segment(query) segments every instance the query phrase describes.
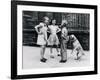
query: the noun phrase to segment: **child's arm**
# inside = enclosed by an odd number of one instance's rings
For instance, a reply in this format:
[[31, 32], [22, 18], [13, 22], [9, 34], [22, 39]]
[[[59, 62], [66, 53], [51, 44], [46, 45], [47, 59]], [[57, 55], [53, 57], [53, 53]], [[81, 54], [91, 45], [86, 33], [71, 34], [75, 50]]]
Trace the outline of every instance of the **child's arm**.
[[51, 33], [49, 26], [48, 27], [47, 32], [50, 33]]
[[42, 34], [44, 34], [44, 39], [47, 43], [47, 32], [46, 31]]
[[61, 30], [58, 26], [57, 28], [57, 32], [56, 33], [60, 32]]
[[40, 24], [35, 26], [35, 29], [38, 34], [42, 33], [41, 32], [40, 33], [39, 28], [42, 28], [42, 24], [40, 22]]
[[39, 29], [39, 25], [37, 25], [36, 24], [35, 29], [38, 34], [39, 30], [38, 27]]

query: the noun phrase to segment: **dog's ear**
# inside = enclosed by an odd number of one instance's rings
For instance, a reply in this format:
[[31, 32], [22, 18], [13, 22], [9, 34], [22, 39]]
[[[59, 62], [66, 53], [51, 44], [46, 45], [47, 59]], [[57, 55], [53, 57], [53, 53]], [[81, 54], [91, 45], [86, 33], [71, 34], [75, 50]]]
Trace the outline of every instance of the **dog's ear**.
[[73, 43], [73, 39], [71, 35], [69, 36], [69, 40], [72, 44]]
[[69, 40], [71, 40], [71, 36], [69, 36]]
[[77, 40], [76, 36], [74, 35], [70, 35], [72, 36], [72, 40], [75, 40], [73, 41]]
[[71, 37], [71, 40], [74, 41], [76, 39], [73, 37]]

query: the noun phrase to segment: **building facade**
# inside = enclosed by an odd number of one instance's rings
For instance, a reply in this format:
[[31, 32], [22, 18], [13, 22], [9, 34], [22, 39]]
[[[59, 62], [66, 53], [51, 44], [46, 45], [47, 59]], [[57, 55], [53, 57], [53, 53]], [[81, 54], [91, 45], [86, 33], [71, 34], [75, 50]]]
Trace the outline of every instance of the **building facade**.
[[[62, 20], [65, 19], [68, 21], [68, 25], [67, 28], [68, 26], [68, 31], [69, 35], [72, 34], [73, 34], [77, 37], [81, 44], [84, 50], [89, 50], [89, 26], [90, 28], [89, 22], [90, 16], [89, 14], [73, 13], [60, 13], [56, 12], [58, 13], [52, 12], [47, 12], [31, 11], [23, 11], [23, 45], [36, 45], [37, 38], [37, 34], [34, 27], [41, 22], [42, 22], [42, 20], [44, 16], [47, 16], [51, 19], [49, 20], [54, 19], [56, 19], [57, 23], [57, 25], [60, 25]], [[73, 47], [69, 44], [68, 43], [68, 48], [72, 48]], [[58, 35], [59, 37], [59, 34]]]

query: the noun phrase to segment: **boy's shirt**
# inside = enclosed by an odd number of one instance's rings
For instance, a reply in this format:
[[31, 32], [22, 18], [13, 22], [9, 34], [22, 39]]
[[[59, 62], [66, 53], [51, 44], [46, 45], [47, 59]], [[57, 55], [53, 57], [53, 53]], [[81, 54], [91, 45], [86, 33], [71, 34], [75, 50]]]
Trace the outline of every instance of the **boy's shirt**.
[[65, 27], [63, 28], [62, 28], [61, 32], [61, 36], [63, 40], [67, 40], [68, 35], [68, 31]]

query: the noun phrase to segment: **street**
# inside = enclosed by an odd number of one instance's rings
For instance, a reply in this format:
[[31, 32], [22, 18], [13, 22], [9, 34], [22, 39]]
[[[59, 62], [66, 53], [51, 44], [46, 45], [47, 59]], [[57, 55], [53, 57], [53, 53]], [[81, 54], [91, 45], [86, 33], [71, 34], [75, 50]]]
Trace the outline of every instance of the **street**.
[[89, 51], [83, 51], [85, 52], [85, 56], [84, 56], [79, 60], [75, 60], [75, 55], [73, 54], [69, 54], [71, 53], [71, 49], [68, 49], [67, 52], [67, 62], [65, 63], [59, 63], [59, 62], [61, 58], [60, 56], [57, 56], [57, 53], [55, 49], [53, 47], [53, 53], [55, 58], [53, 59], [54, 58], [50, 58], [50, 48], [46, 48], [45, 54], [45, 58], [47, 58], [47, 62], [45, 63], [40, 62], [40, 47], [25, 46], [23, 46], [23, 59], [22, 57], [23, 61], [23, 69], [27, 69], [38, 68], [48, 68], [63, 67], [79, 67], [83, 66], [81, 67], [85, 66], [89, 66], [90, 60], [90, 55]]

